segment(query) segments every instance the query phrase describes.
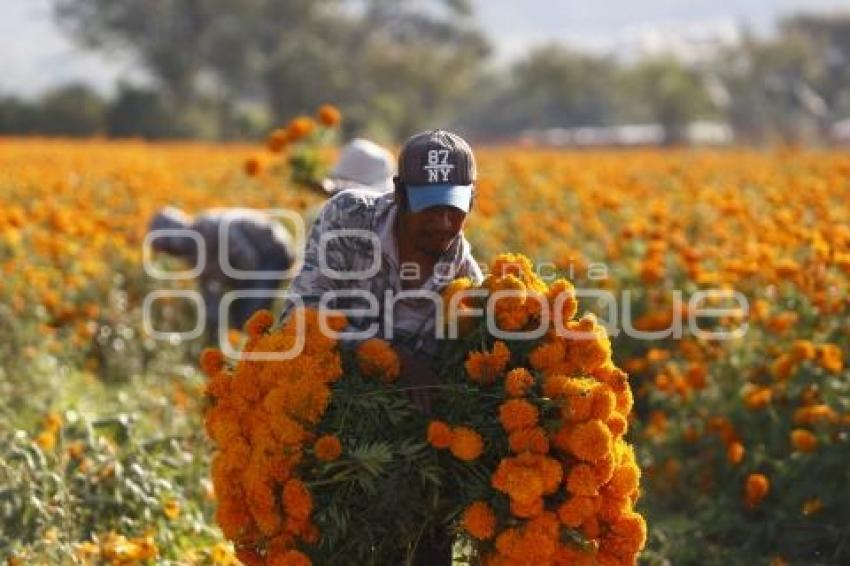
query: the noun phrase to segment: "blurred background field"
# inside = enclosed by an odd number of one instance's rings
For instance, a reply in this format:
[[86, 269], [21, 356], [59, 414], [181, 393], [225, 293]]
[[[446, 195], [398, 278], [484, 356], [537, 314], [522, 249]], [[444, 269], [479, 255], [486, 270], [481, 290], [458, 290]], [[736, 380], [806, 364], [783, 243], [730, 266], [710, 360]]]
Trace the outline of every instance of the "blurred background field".
[[[503, 250], [520, 250], [572, 278], [580, 288], [628, 291], [618, 309], [630, 308], [636, 329], [668, 329], [677, 312], [672, 291], [681, 289], [686, 299], [699, 288], [733, 288], [749, 298], [749, 313], [731, 313], [720, 326], [750, 325], [742, 339], [721, 342], [696, 338], [637, 340], [622, 334], [613, 341], [617, 363], [630, 372], [638, 403], [630, 435], [640, 454], [645, 476], [640, 506], [651, 527], [646, 563], [768, 563], [839, 563], [847, 558], [848, 438], [850, 395], [843, 360], [848, 348], [848, 273], [850, 269], [850, 231], [846, 196], [850, 158], [840, 153], [659, 150], [584, 153], [510, 148], [480, 149], [481, 199], [466, 231], [482, 261]], [[150, 211], [169, 202], [193, 211], [205, 206], [234, 203], [305, 211], [322, 198], [280, 179], [287, 167], [272, 165], [248, 175], [242, 165], [261, 148], [221, 145], [6, 140], [0, 153], [4, 206], [0, 215], [2, 334], [2, 511], [4, 552], [24, 560], [65, 561], [94, 555], [113, 560], [150, 557], [191, 562], [228, 561], [229, 554], [210, 518], [214, 499], [207, 480], [210, 451], [201, 423], [203, 377], [197, 367], [198, 341], [155, 341], [143, 334], [141, 304], [147, 291], [191, 285], [146, 277], [141, 264], [141, 240]], [[157, 330], [185, 330], [193, 324], [192, 306], [176, 301], [155, 312]], [[751, 474], [763, 476], [768, 485], [759, 496], [746, 491]]]
[[[178, 300], [156, 304], [155, 328], [175, 333], [172, 340], [154, 340], [143, 331], [142, 302], [151, 290], [192, 288], [192, 281], [161, 281], [144, 274], [142, 243], [149, 218], [168, 203], [193, 213], [214, 206], [285, 208], [309, 218], [324, 198], [292, 180], [326, 171], [340, 142], [364, 134], [393, 147], [418, 128], [446, 126], [470, 136], [479, 160], [479, 197], [466, 233], [482, 263], [503, 251], [520, 251], [583, 288], [611, 290], [618, 297], [619, 328], [627, 308], [637, 329], [662, 331], [689, 312], [673, 299], [707, 289], [731, 289], [746, 296], [749, 309], [702, 322], [707, 330], [748, 326], [742, 338], [721, 342], [692, 335], [636, 340], [622, 332], [613, 339], [616, 362], [630, 373], [637, 404], [628, 439], [636, 446], [643, 471], [640, 511], [650, 524], [645, 564], [845, 564], [850, 562], [850, 374], [845, 367], [850, 351], [850, 156], [844, 147], [850, 137], [850, 18], [838, 2], [800, 13], [802, 5], [742, 2], [735, 14], [697, 2], [687, 11], [652, 2], [622, 10], [618, 18], [568, 3], [526, 19], [503, 2], [227, 1], [169, 2], [61, 0], [11, 3], [3, 46], [29, 26], [65, 39], [48, 68], [36, 36], [14, 45], [23, 55], [0, 64], [0, 248], [0, 555], [11, 564], [134, 563], [236, 563], [212, 519], [215, 497], [208, 478], [211, 449], [202, 425], [204, 378], [196, 364], [202, 343], [178, 337], [193, 324], [192, 305]], [[300, 149], [276, 147], [273, 131], [296, 122], [313, 129], [316, 108], [330, 102], [343, 113], [339, 130]], [[586, 299], [581, 307], [606, 317], [603, 305]]]

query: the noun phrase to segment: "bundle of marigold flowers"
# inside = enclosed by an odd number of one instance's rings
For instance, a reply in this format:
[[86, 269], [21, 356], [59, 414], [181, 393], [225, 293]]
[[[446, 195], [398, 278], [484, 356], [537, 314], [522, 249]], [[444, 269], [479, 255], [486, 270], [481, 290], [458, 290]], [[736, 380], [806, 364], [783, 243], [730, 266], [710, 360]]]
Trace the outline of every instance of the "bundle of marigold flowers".
[[[303, 115], [295, 117], [287, 123], [269, 133], [266, 139], [266, 148], [271, 155], [254, 156], [246, 160], [243, 166], [245, 173], [250, 176], [259, 175], [267, 165], [271, 165], [270, 170], [279, 172], [286, 169], [284, 165], [288, 166], [288, 173], [291, 180], [298, 184], [309, 184], [318, 182], [329, 167], [327, 162], [337, 141], [338, 129], [342, 119], [339, 109], [329, 104], [323, 104], [316, 111], [314, 116]], [[276, 161], [273, 157], [278, 154], [285, 154], [285, 159]]]
[[[272, 314], [259, 310], [246, 324], [247, 343], [236, 365], [230, 368], [220, 350], [207, 349], [200, 362], [209, 379], [206, 391], [210, 402], [205, 414], [206, 430], [218, 448], [211, 469], [218, 504], [216, 519], [226, 537], [234, 541], [238, 556], [245, 564], [329, 564], [347, 560], [383, 563], [406, 555], [432, 517], [440, 480], [436, 456], [422, 437], [427, 421], [393, 384], [399, 373], [399, 360], [390, 345], [378, 338], [361, 343], [355, 350], [341, 351], [335, 338], [322, 331], [321, 317], [335, 333], [345, 328], [346, 320], [340, 313], [299, 310], [285, 326], [272, 332]], [[298, 356], [287, 355], [301, 344]]]
[[[504, 253], [492, 262], [489, 275], [478, 290], [467, 279], [455, 280], [443, 294], [454, 307], [461, 339], [445, 341], [443, 379], [451, 387], [436, 405], [437, 416], [429, 425], [426, 438], [443, 459], [477, 462], [479, 468], [455, 468], [453, 490], [458, 500], [457, 530], [484, 564], [632, 564], [646, 541], [646, 524], [634, 510], [640, 474], [633, 449], [624, 439], [633, 402], [626, 374], [613, 364], [607, 334], [591, 314], [575, 319], [577, 303], [572, 284], [561, 278], [548, 285], [536, 275], [528, 258]], [[528, 332], [542, 328], [541, 337], [530, 339], [509, 334], [496, 338], [501, 331]], [[446, 308], [446, 321], [451, 328], [452, 309]]]

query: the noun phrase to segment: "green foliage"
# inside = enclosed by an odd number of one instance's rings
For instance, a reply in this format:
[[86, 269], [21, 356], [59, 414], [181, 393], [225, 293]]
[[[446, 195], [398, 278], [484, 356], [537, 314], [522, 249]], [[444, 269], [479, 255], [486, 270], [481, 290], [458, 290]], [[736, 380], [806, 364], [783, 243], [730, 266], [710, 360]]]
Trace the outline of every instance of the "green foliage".
[[[850, 473], [845, 463], [850, 459], [850, 440], [846, 425], [826, 422], [804, 423], [795, 416], [806, 394], [815, 393], [820, 401], [840, 414], [847, 414], [850, 389], [847, 369], [833, 374], [811, 359], [798, 362], [787, 379], [779, 380], [771, 370], [771, 363], [782, 353], [790, 352], [794, 339], [836, 344], [846, 353], [848, 346], [843, 312], [824, 317], [810, 301], [790, 285], [769, 298], [777, 310], [789, 309], [799, 316], [798, 324], [783, 337], [754, 321], [743, 339], [726, 342], [699, 341], [700, 346], [711, 352], [709, 387], [680, 396], [652, 389], [636, 403], [644, 417], [634, 423], [633, 433], [644, 470], [654, 470], [655, 477], [642, 485], [649, 495], [640, 503], [651, 527], [645, 558], [653, 565], [672, 557], [685, 562], [748, 564], [759, 557], [778, 555], [792, 563], [840, 564], [850, 559], [848, 515], [844, 502], [850, 500]], [[727, 418], [745, 452], [741, 463], [729, 462], [727, 443], [709, 425], [712, 418]], [[767, 497], [753, 510], [745, 505], [744, 485], [750, 473], [764, 474], [771, 483]], [[813, 431], [819, 444], [811, 454], [793, 449], [790, 433], [797, 428]], [[772, 387], [772, 400], [763, 408], [749, 407], [745, 401], [746, 386]], [[668, 418], [664, 433], [650, 431], [649, 411], [662, 411]], [[687, 532], [690, 538], [696, 533], [708, 543], [699, 556], [680, 537]], [[615, 350], [621, 353], [636, 351], [626, 336]], [[667, 362], [684, 367], [688, 362], [676, 354]], [[805, 511], [812, 501], [819, 501], [819, 507]], [[675, 348], [675, 342], [651, 346]]]
[[71, 136], [91, 136], [104, 133], [106, 126], [106, 113], [108, 104], [106, 100], [87, 86], [82, 84], [69, 84], [50, 91], [35, 101], [26, 101], [11, 97], [0, 98], [0, 134], [18, 133]]
[[433, 523], [441, 504], [442, 475], [436, 452], [424, 442], [426, 419], [398, 388], [360, 377], [353, 360], [347, 359], [345, 376], [334, 386], [334, 395], [318, 431], [337, 435], [343, 445], [343, 455], [337, 460], [306, 470], [316, 510], [314, 520], [322, 534], [321, 545], [312, 552], [318, 563], [336, 563], [345, 559], [364, 564], [382, 564], [399, 559], [411, 550], [409, 543], [419, 539], [424, 529]]
[[[206, 475], [207, 456], [204, 443], [191, 436], [161, 437], [143, 441], [134, 429], [130, 415], [119, 415], [90, 422], [71, 411], [63, 415], [66, 422], [58, 432], [55, 446], [40, 447], [24, 429], [0, 437], [0, 548], [0, 554], [36, 559], [40, 557], [65, 563], [72, 562], [78, 542], [98, 540], [111, 532], [137, 537], [155, 531], [154, 540], [162, 558], [178, 559], [190, 550], [194, 552], [219, 540], [217, 533], [210, 525], [211, 503], [202, 493]], [[172, 519], [163, 512], [166, 502], [177, 506], [180, 515]]]

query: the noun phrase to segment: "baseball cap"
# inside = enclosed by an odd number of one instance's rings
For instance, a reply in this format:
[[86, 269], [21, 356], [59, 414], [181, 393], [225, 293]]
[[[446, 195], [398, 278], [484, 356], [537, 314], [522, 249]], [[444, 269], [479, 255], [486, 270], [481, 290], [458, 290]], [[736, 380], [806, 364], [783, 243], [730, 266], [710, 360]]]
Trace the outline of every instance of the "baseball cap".
[[419, 212], [431, 206], [448, 205], [458, 208], [468, 213], [470, 209], [473, 183], [476, 177], [476, 167], [472, 149], [464, 139], [453, 133], [443, 130], [433, 130], [417, 134], [409, 138], [403, 146], [399, 155], [398, 166], [399, 179], [407, 186], [407, 196], [410, 209], [414, 212]]

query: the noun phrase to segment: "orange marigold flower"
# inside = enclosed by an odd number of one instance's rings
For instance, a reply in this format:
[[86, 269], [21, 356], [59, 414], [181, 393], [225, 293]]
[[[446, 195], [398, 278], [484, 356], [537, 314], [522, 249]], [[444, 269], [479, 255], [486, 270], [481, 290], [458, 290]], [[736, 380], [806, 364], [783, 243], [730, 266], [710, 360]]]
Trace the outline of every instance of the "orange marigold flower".
[[809, 425], [819, 423], [834, 423], [838, 419], [838, 415], [829, 405], [823, 404], [818, 404], [814, 405], [806, 406], [797, 409], [794, 414], [794, 424]]
[[545, 293], [546, 289], [545, 285], [536, 274], [532, 263], [530, 259], [522, 254], [503, 253], [498, 255], [491, 261], [490, 268], [490, 272], [493, 276], [498, 277], [514, 276], [520, 280], [527, 286], [538, 292]]
[[581, 496], [574, 496], [562, 504], [558, 510], [558, 519], [565, 525], [572, 528], [577, 528], [591, 516], [595, 514], [597, 509], [596, 499], [591, 497]]
[[776, 274], [778, 278], [785, 279], [792, 277], [799, 272], [800, 268], [799, 264], [790, 258], [782, 258], [777, 261], [775, 267]]
[[832, 373], [840, 373], [843, 368], [843, 357], [841, 349], [836, 344], [823, 344], [818, 346], [817, 351], [817, 363], [826, 370]]
[[546, 342], [538, 346], [529, 356], [529, 361], [534, 369], [545, 372], [557, 366], [566, 357], [566, 348], [561, 340], [553, 340], [555, 341]]
[[706, 388], [708, 384], [708, 370], [703, 364], [690, 364], [686, 372], [686, 378], [689, 386], [695, 390], [701, 390]]
[[510, 351], [503, 341], [496, 341], [491, 352], [480, 352], [476, 351], [470, 352], [465, 363], [465, 367], [472, 381], [485, 385], [493, 383], [496, 379], [505, 369], [510, 359]]
[[505, 388], [506, 392], [509, 397], [523, 397], [534, 384], [534, 378], [526, 368], [521, 367], [512, 370], [506, 375], [505, 384]]
[[628, 431], [628, 420], [622, 415], [616, 412], [606, 421], [605, 421], [613, 436], [618, 437], [622, 436]]
[[389, 343], [379, 338], [372, 338], [361, 343], [357, 348], [357, 356], [360, 369], [367, 377], [373, 377], [381, 379], [384, 383], [389, 383], [395, 380], [400, 375], [400, 361], [398, 355]]
[[477, 316], [473, 316], [472, 306], [474, 298], [465, 293], [474, 287], [473, 281], [468, 277], [461, 277], [453, 280], [444, 288], [441, 294], [444, 308], [444, 319], [447, 325], [451, 326], [457, 320], [457, 329], [460, 336], [465, 336], [471, 331], [475, 324]]
[[312, 118], [308, 116], [300, 116], [293, 119], [289, 124], [287, 130], [288, 137], [291, 142], [297, 142], [311, 134], [315, 129], [316, 125]]
[[230, 390], [230, 376], [223, 372], [213, 373], [204, 389], [204, 394], [219, 399], [221, 399], [227, 395]]
[[290, 479], [283, 487], [283, 506], [287, 515], [299, 521], [306, 521], [312, 512], [313, 505], [311, 496], [305, 485], [301, 481], [294, 479]]
[[578, 371], [585, 373], [593, 372], [611, 364], [611, 357], [612, 353], [610, 340], [604, 327], [598, 324], [596, 317], [592, 314], [586, 314], [581, 319], [568, 322], [566, 326], [571, 335], [566, 338], [569, 354], [568, 358], [571, 364], [575, 366]]
[[592, 467], [586, 464], [580, 464], [573, 467], [567, 478], [567, 491], [574, 495], [594, 496], [598, 494], [599, 483]]
[[202, 370], [206, 375], [211, 377], [220, 371], [224, 367], [225, 361], [224, 355], [219, 349], [207, 347], [203, 350], [200, 357], [200, 366]]
[[226, 402], [216, 404], [205, 412], [205, 428], [210, 437], [220, 446], [226, 445], [232, 440], [239, 437], [241, 433], [241, 427], [239, 419], [239, 414]]
[[810, 340], [795, 340], [792, 345], [791, 354], [795, 361], [812, 360], [816, 358], [816, 347]]
[[791, 431], [790, 437], [792, 446], [799, 452], [808, 453], [812, 452], [816, 449], [818, 442], [816, 435], [809, 430], [797, 428]]
[[549, 374], [544, 377], [543, 380], [542, 392], [545, 397], [552, 399], [560, 399], [566, 397], [571, 392], [569, 378], [561, 374]]
[[314, 450], [316, 457], [320, 460], [328, 462], [338, 459], [342, 452], [342, 447], [339, 438], [334, 435], [324, 435], [317, 440], [314, 445]]
[[289, 140], [287, 130], [282, 128], [280, 128], [275, 130], [267, 137], [266, 146], [270, 152], [277, 153], [281, 152]]
[[597, 516], [593, 515], [583, 522], [579, 530], [588, 539], [598, 539], [601, 533], [601, 527]]
[[629, 512], [624, 514], [611, 526], [612, 534], [631, 543], [630, 550], [635, 552], [643, 548], [646, 541], [647, 533], [647, 526], [645, 520], [640, 514], [633, 512]]
[[499, 411], [499, 419], [503, 427], [507, 432], [511, 432], [526, 428], [530, 428], [536, 425], [538, 421], [539, 415], [537, 407], [524, 399], [511, 399], [501, 405]]
[[613, 475], [610, 480], [607, 487], [618, 497], [624, 498], [630, 496], [637, 491], [639, 483], [640, 474], [640, 470], [637, 465], [631, 464], [626, 464], [615, 469]]
[[577, 424], [571, 433], [568, 442], [570, 450], [575, 456], [582, 460], [593, 462], [599, 460], [611, 451], [613, 446], [613, 438], [610, 431], [604, 422], [597, 419], [593, 419], [584, 423]]
[[556, 492], [563, 478], [564, 473], [564, 469], [559, 460], [547, 457], [541, 457], [537, 456], [537, 464], [543, 483], [544, 494], [550, 495]]
[[508, 494], [511, 499], [524, 503], [529, 503], [543, 496], [545, 490], [544, 479], [541, 475], [540, 470], [521, 464], [515, 458], [505, 458], [500, 463], [496, 471], [491, 478], [491, 485], [500, 492]]
[[614, 393], [607, 385], [602, 384], [593, 388], [590, 394], [590, 399], [591, 407], [590, 414], [591, 418], [598, 419], [602, 421], [607, 421], [612, 415], [616, 407], [617, 398]]
[[348, 323], [347, 317], [343, 312], [335, 310], [325, 309], [318, 313], [318, 315], [330, 329], [336, 332], [339, 332], [345, 329]]
[[328, 127], [334, 127], [340, 124], [341, 120], [341, 114], [337, 107], [330, 104], [324, 104], [317, 109], [317, 118], [320, 123]]
[[528, 503], [520, 502], [515, 500], [511, 500], [510, 507], [511, 514], [519, 518], [528, 519], [539, 516], [543, 511], [544, 507], [542, 498], [538, 498]]
[[274, 322], [274, 318], [271, 312], [265, 309], [260, 309], [252, 314], [243, 327], [247, 335], [253, 338], [257, 337], [263, 334], [271, 327]]
[[481, 454], [483, 450], [483, 441], [481, 436], [475, 431], [466, 427], [456, 427], [453, 431], [450, 449], [453, 455], [457, 458], [464, 461], [472, 461], [478, 458]]
[[763, 499], [767, 496], [770, 487], [770, 483], [768, 479], [765, 475], [758, 473], [752, 473], [746, 478], [744, 500], [745, 498], [745, 505], [749, 508], [753, 508], [759, 505]]
[[598, 515], [601, 520], [607, 523], [613, 523], [623, 515], [631, 510], [631, 499], [628, 497], [617, 497], [612, 494], [608, 494], [606, 487], [606, 492], [602, 497], [598, 498]]
[[453, 433], [451, 429], [446, 423], [439, 421], [430, 421], [427, 432], [427, 440], [434, 448], [441, 449], [449, 448], [451, 446], [453, 438]]
[[220, 497], [215, 513], [215, 518], [217, 523], [226, 537], [230, 539], [236, 539], [244, 533], [251, 527], [252, 523], [251, 515], [243, 501], [238, 501], [234, 499], [221, 499]]
[[40, 433], [36, 438], [35, 442], [43, 451], [48, 452], [52, 451], [55, 446], [56, 442], [56, 434], [53, 432], [45, 430]]
[[565, 323], [574, 317], [577, 311], [578, 305], [573, 284], [569, 281], [560, 277], [554, 281], [549, 287], [547, 296], [553, 309], [560, 307], [560, 310], [553, 310], [553, 317], [558, 315], [554, 313], [560, 312], [561, 320], [558, 322]]
[[775, 315], [766, 321], [766, 327], [777, 334], [783, 334], [797, 322], [799, 315], [793, 311], [785, 311]]
[[609, 454], [598, 460], [591, 465], [598, 484], [602, 485], [608, 482], [612, 479], [617, 463], [615, 457], [611, 454]]
[[56, 412], [50, 412], [44, 417], [43, 421], [43, 425], [46, 430], [52, 433], [58, 433], [62, 426], [62, 417]]
[[529, 317], [539, 312], [541, 307], [536, 295], [530, 295], [525, 283], [513, 275], [509, 275], [502, 277], [490, 277], [486, 283], [487, 287], [492, 294], [489, 300], [494, 301], [494, 310], [498, 327], [503, 330], [512, 331], [520, 330], [527, 324]]
[[259, 174], [261, 170], [261, 163], [259, 159], [255, 157], [247, 159], [244, 163], [244, 171], [247, 175], [251, 176], [255, 176]]
[[495, 532], [496, 521], [496, 517], [493, 511], [487, 503], [483, 501], [476, 501], [469, 506], [464, 512], [462, 519], [462, 525], [465, 531], [478, 540], [486, 540], [492, 538]]
[[778, 380], [783, 381], [789, 379], [792, 375], [796, 367], [797, 361], [792, 355], [787, 353], [781, 355], [771, 364], [770, 369], [772, 375]]
[[239, 349], [243, 338], [243, 334], [240, 330], [236, 329], [229, 329], [227, 335], [227, 341], [233, 349]]
[[[467, 277], [460, 277], [454, 279], [448, 283], [441, 293], [442, 297], [447, 303], [458, 293], [465, 291], [474, 287], [475, 285], [471, 278]], [[459, 302], [463, 303], [463, 299]]]
[[615, 391], [617, 402], [616, 410], [623, 415], [627, 415], [631, 412], [634, 402], [633, 394], [630, 387], [626, 386], [623, 390]]
[[745, 449], [742, 443], [737, 441], [734, 441], [728, 445], [727, 452], [727, 458], [730, 463], [734, 464], [738, 464], [742, 461], [745, 454]]
[[744, 388], [744, 402], [747, 407], [752, 410], [756, 410], [764, 408], [769, 405], [772, 399], [772, 391], [770, 387], [750, 386], [749, 385]]
[[549, 450], [549, 440], [544, 430], [538, 426], [533, 428], [519, 429], [509, 434], [509, 445], [512, 452], [516, 453], [520, 453], [528, 451], [537, 454], [546, 454]]
[[570, 378], [562, 384], [564, 391], [564, 396], [566, 401], [563, 408], [564, 417], [572, 421], [583, 421], [590, 418], [593, 405], [591, 394], [594, 389], [599, 386], [594, 380], [586, 378]]

